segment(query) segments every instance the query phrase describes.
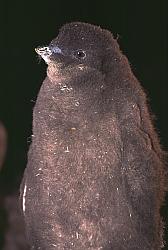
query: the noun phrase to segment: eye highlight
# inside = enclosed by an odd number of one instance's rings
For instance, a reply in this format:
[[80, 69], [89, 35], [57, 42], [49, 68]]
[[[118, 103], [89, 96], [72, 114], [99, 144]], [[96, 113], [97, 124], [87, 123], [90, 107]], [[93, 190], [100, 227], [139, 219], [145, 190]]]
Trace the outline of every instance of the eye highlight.
[[74, 51], [74, 56], [78, 59], [84, 59], [86, 56], [86, 52], [82, 50], [76, 50], [78, 51]]

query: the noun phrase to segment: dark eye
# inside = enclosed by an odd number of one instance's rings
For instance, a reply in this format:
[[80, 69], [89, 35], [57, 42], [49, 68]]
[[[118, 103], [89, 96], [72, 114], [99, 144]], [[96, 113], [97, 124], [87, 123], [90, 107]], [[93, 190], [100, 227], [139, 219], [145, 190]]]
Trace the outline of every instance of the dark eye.
[[80, 59], [84, 59], [86, 57], [86, 53], [84, 51], [80, 50], [77, 51], [76, 50], [74, 54], [76, 58]]

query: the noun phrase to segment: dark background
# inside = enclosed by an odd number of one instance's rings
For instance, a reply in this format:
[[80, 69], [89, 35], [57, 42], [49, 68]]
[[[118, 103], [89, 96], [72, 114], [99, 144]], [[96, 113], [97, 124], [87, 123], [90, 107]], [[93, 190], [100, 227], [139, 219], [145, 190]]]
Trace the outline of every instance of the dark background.
[[[1, 26], [0, 33], [0, 67], [1, 71], [0, 84], [0, 119], [6, 127], [8, 134], [8, 150], [6, 160], [0, 176], [0, 192], [5, 195], [14, 192], [19, 186], [23, 171], [26, 165], [27, 150], [30, 143], [32, 116], [32, 111], [39, 88], [46, 73], [46, 66], [43, 62], [39, 64], [34, 50], [35, 46], [48, 44], [49, 41], [56, 36], [61, 25], [67, 22], [74, 21], [83, 21], [99, 25], [104, 28], [111, 30], [115, 37], [119, 37], [118, 41], [123, 51], [128, 57], [133, 70], [136, 76], [140, 81], [146, 90], [151, 108], [156, 117], [155, 126], [159, 134], [164, 149], [168, 151], [168, 118], [167, 114], [168, 102], [167, 94], [168, 96], [167, 53], [167, 25], [168, 11], [167, 0], [152, 0], [130, 1], [125, 0], [115, 1], [111, 0], [107, 1], [73, 1], [53, 0], [45, 1], [1, 0], [0, 7], [0, 22]], [[163, 216], [168, 219], [168, 212], [166, 208], [168, 201], [163, 209]], [[167, 229], [166, 238], [168, 236]]]

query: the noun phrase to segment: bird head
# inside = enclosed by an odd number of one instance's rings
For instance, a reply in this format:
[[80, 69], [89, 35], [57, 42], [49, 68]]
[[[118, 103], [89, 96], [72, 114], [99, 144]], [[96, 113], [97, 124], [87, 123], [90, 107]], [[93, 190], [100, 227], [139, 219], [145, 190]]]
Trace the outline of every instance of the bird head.
[[113, 38], [110, 32], [101, 28], [97, 26], [85, 23], [80, 23], [76, 22], [74, 23], [70, 23], [65, 25], [61, 28], [59, 33], [57, 37], [51, 41], [51, 43], [47, 46], [41, 47], [37, 47], [35, 50], [44, 60], [48, 65], [53, 64], [62, 69], [66, 69], [70, 68], [74, 70], [78, 68], [83, 69], [93, 69], [98, 71], [102, 71], [102, 66], [105, 58], [108, 58], [110, 54], [115, 54], [111, 50], [115, 50], [116, 42]]

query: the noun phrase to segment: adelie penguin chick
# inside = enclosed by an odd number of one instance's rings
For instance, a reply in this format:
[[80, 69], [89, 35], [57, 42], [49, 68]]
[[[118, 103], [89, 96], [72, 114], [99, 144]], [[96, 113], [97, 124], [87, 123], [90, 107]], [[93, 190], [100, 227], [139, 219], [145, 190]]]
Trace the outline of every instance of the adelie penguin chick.
[[21, 186], [21, 192], [22, 206], [28, 238], [32, 249], [49, 250], [111, 250], [158, 250], [162, 248], [163, 244], [162, 236], [163, 228], [161, 217], [159, 211], [164, 199], [165, 183], [165, 174], [162, 151], [147, 108], [146, 97], [139, 83], [131, 71], [128, 60], [121, 52], [117, 43], [110, 32], [99, 27], [84, 23], [71, 23], [63, 26], [58, 35], [47, 47], [40, 47], [35, 50], [45, 61], [48, 65], [46, 78], [43, 83], [37, 98], [33, 114], [33, 135], [28, 157], [28, 163]]

